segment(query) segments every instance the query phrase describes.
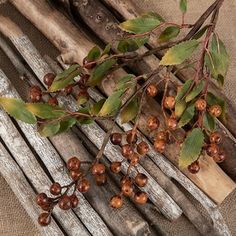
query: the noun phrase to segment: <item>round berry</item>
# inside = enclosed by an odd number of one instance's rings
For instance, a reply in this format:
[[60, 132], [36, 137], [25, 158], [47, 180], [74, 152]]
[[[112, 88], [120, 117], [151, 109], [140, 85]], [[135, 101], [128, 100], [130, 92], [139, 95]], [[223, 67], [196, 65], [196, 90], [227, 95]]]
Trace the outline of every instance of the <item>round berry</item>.
[[96, 65], [96, 61], [88, 60], [88, 59], [86, 56], [83, 60], [83, 64], [84, 68], [88, 69], [89, 70], [95, 67]]
[[141, 155], [146, 155], [148, 153], [149, 149], [149, 147], [147, 143], [143, 141], [141, 142], [137, 145], [137, 152]]
[[218, 132], [215, 132], [211, 133], [211, 134], [209, 138], [211, 143], [214, 143], [219, 144], [221, 141], [221, 136]]
[[71, 206], [72, 208], [76, 208], [78, 206], [79, 202], [79, 201], [78, 197], [74, 194], [73, 193], [70, 197]]
[[216, 144], [212, 143], [213, 144], [208, 145], [206, 149], [207, 156], [208, 155], [212, 157], [216, 156], [219, 152], [219, 148]]
[[157, 152], [162, 153], [165, 151], [166, 143], [166, 141], [161, 139], [159, 140], [160, 139], [156, 139], [154, 143], [154, 147]]
[[195, 174], [199, 172], [200, 168], [199, 161], [198, 160], [194, 162], [188, 166], [188, 171], [193, 174]]
[[65, 195], [61, 197], [58, 203], [58, 206], [63, 210], [67, 210], [71, 209], [72, 205], [70, 197], [66, 195]]
[[107, 178], [106, 174], [103, 174], [99, 175], [95, 175], [96, 184], [99, 186], [105, 185], [107, 181]]
[[67, 162], [67, 167], [69, 170], [73, 170], [74, 171], [79, 170], [79, 169], [81, 165], [81, 164], [80, 160], [76, 157], [71, 157]]
[[137, 153], [133, 153], [133, 155], [128, 157], [127, 159], [130, 164], [130, 165], [134, 166], [137, 165], [140, 159], [139, 155]]
[[157, 86], [154, 84], [150, 84], [147, 88], [147, 95], [151, 97], [155, 97], [157, 95], [158, 89], [157, 91]]
[[50, 193], [53, 195], [59, 195], [61, 193], [61, 189], [62, 189], [60, 184], [56, 182], [52, 184], [50, 188]]
[[58, 105], [58, 101], [56, 97], [50, 97], [48, 100], [48, 104], [54, 106]]
[[74, 85], [72, 84], [70, 85], [69, 85], [63, 89], [61, 90], [67, 95], [69, 94], [72, 93]]
[[148, 178], [145, 174], [141, 173], [138, 173], [135, 178], [135, 182], [137, 186], [142, 187], [143, 187], [147, 184]]
[[134, 196], [134, 200], [137, 204], [141, 204], [142, 205], [146, 203], [148, 199], [147, 193], [143, 192], [137, 192]]
[[118, 173], [121, 171], [121, 162], [115, 161], [117, 162], [112, 162], [110, 166], [110, 169], [112, 172], [117, 174]]
[[171, 96], [166, 96], [168, 97], [165, 97], [163, 104], [166, 109], [173, 109], [175, 105], [175, 97]]
[[211, 107], [210, 105], [209, 112], [210, 114], [215, 117], [219, 117], [221, 115], [222, 111], [222, 110], [221, 106], [217, 105], [212, 105]]
[[147, 125], [150, 130], [155, 130], [159, 128], [160, 122], [155, 116], [150, 116], [147, 121]]
[[83, 173], [77, 170], [72, 170], [71, 172], [70, 170], [70, 175], [73, 180], [76, 181], [81, 177], [82, 174]]
[[207, 105], [206, 101], [203, 99], [199, 99], [195, 102], [195, 106], [198, 111], [204, 111], [206, 109]]
[[46, 212], [42, 213], [41, 213], [38, 218], [38, 222], [41, 226], [45, 226], [49, 225], [51, 221], [51, 217], [50, 213]]
[[85, 178], [83, 179], [78, 183], [77, 187], [78, 191], [80, 191], [82, 193], [88, 192], [88, 191], [90, 188], [90, 182], [86, 179]]
[[56, 76], [54, 75], [56, 74], [51, 73], [47, 73], [43, 78], [43, 80], [44, 84], [48, 86], [49, 88], [51, 86]]
[[92, 167], [92, 174], [95, 175], [100, 175], [105, 173], [105, 165], [100, 163], [95, 163]]
[[112, 144], [116, 145], [120, 145], [122, 140], [122, 134], [118, 133], [114, 133], [110, 136], [110, 140]]
[[130, 130], [126, 132], [126, 139], [127, 143], [132, 144], [132, 143], [136, 143], [138, 138], [136, 132], [134, 134], [132, 130]]
[[221, 163], [226, 159], [226, 155], [224, 151], [220, 150], [217, 156], [216, 154], [213, 158], [216, 163]]
[[178, 124], [177, 120], [174, 118], [167, 118], [166, 120], [166, 124], [169, 129], [171, 130], [175, 130], [177, 128]]
[[123, 176], [120, 181], [120, 184], [121, 188], [124, 184], [129, 183], [127, 184], [132, 184], [132, 179], [130, 177], [124, 176]]
[[28, 91], [29, 95], [29, 99], [33, 102], [38, 102], [40, 101], [42, 96], [42, 92], [40, 87], [35, 85], [36, 86], [33, 86], [29, 88], [29, 93]]
[[123, 184], [121, 188], [121, 190], [124, 195], [125, 196], [129, 197], [132, 196], [133, 192], [133, 187], [132, 183], [128, 182], [127, 182]]
[[36, 203], [40, 206], [44, 205], [48, 203], [48, 198], [46, 194], [44, 193], [39, 193], [36, 197]]
[[134, 151], [131, 145], [127, 144], [126, 144], [122, 146], [122, 155], [126, 158], [128, 158], [134, 154]]
[[169, 137], [168, 133], [164, 131], [161, 131], [157, 133], [155, 139], [156, 140], [164, 140], [166, 143], [167, 141], [169, 138]]
[[110, 206], [113, 208], [118, 209], [118, 208], [122, 207], [123, 203], [123, 200], [121, 196], [117, 195], [113, 196], [110, 200]]

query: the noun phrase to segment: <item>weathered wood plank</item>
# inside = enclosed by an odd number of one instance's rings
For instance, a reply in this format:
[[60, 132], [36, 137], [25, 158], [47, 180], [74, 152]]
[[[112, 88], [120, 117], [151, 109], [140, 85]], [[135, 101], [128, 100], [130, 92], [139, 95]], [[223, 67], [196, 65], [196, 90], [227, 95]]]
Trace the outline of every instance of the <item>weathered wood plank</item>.
[[[37, 222], [38, 216], [40, 211], [36, 205], [34, 200], [36, 195], [19, 167], [13, 158], [5, 148], [1, 142], [0, 144], [0, 158], [1, 174], [9, 185], [20, 202], [34, 223]], [[52, 218], [51, 224], [47, 227], [42, 227], [38, 224], [36, 224], [39, 231], [42, 235], [49, 236], [62, 236], [63, 234], [58, 226]]]

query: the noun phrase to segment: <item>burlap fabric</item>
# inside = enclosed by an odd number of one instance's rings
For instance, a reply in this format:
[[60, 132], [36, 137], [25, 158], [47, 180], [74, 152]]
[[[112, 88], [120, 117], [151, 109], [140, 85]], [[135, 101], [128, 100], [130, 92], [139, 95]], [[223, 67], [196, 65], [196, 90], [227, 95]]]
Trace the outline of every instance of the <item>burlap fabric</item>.
[[[1, 175], [0, 177], [0, 184], [1, 188], [0, 195], [0, 235], [3, 236], [38, 236], [39, 234], [36, 227], [31, 220], [23, 208], [18, 200]], [[229, 49], [231, 60], [231, 64], [228, 76], [226, 81], [225, 92], [232, 100], [236, 105], [236, 95], [235, 90], [236, 80], [234, 80], [235, 73], [234, 69], [236, 62], [236, 44], [234, 44], [236, 35], [236, 27], [235, 29], [236, 19], [235, 13], [236, 7], [236, 0], [226, 0], [220, 16], [218, 30], [223, 38], [224, 41]], [[40, 32], [36, 29], [10, 5], [6, 4], [0, 6], [0, 14], [6, 15], [8, 16], [20, 25], [20, 26], [30, 38], [42, 54], [49, 54], [54, 58], [58, 53], [55, 49], [45, 38]], [[180, 19], [180, 14], [177, 7], [178, 0], [158, 0], [133, 0], [144, 12], [148, 10], [155, 10], [167, 19], [171, 21]], [[158, 214], [157, 217], [166, 235], [177, 236], [191, 235], [192, 236], [199, 235], [191, 223], [183, 215], [175, 223], [170, 223]], [[224, 202], [220, 208], [223, 215], [233, 235], [236, 235], [236, 199], [236, 190]], [[19, 92], [24, 96], [26, 89], [19, 80], [16, 72], [7, 58], [0, 50], [0, 66], [16, 86]], [[189, 22], [193, 22], [212, 1], [210, 0], [189, 0], [189, 13], [186, 20]], [[193, 199], [191, 199], [200, 211], [206, 214], [199, 204]]]

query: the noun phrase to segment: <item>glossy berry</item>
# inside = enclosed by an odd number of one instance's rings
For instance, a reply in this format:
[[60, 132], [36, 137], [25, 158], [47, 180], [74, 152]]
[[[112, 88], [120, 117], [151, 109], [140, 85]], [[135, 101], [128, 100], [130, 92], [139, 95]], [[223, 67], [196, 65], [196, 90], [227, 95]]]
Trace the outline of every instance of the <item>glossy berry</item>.
[[122, 134], [120, 133], [114, 133], [110, 136], [110, 140], [112, 144], [116, 145], [120, 145], [122, 140]]
[[80, 171], [76, 170], [72, 170], [71, 172], [70, 170], [70, 175], [73, 180], [76, 181], [81, 177], [82, 173]]
[[83, 60], [83, 64], [84, 68], [85, 68], [89, 70], [95, 67], [96, 65], [96, 61], [93, 61], [89, 60], [85, 57]]
[[171, 130], [175, 130], [177, 127], [178, 123], [176, 119], [174, 118], [167, 118], [166, 120], [166, 124], [169, 129]]
[[38, 218], [38, 222], [41, 226], [45, 226], [49, 225], [51, 221], [51, 217], [50, 213], [44, 212], [45, 213], [41, 213]]
[[121, 162], [115, 161], [117, 162], [113, 162], [110, 164], [110, 168], [111, 172], [115, 173], [119, 173], [121, 170]]
[[215, 132], [211, 133], [211, 134], [209, 138], [211, 143], [214, 143], [219, 144], [221, 141], [221, 136], [218, 132]]
[[204, 111], [205, 110], [207, 106], [207, 102], [203, 99], [199, 99], [195, 102], [195, 106], [198, 111]]
[[92, 174], [95, 175], [100, 175], [105, 173], [105, 165], [100, 163], [95, 163], [92, 167]]
[[48, 100], [48, 104], [51, 105], [55, 106], [58, 105], [58, 101], [56, 97], [50, 97]]
[[84, 89], [86, 89], [86, 84], [90, 76], [89, 74], [85, 74], [81, 76], [79, 81], [78, 82], [79, 88], [83, 90]]
[[125, 184], [127, 183], [132, 184], [132, 179], [130, 177], [124, 176], [123, 176], [120, 181], [120, 185], [121, 187]]
[[200, 168], [199, 161], [198, 160], [194, 162], [188, 166], [188, 171], [193, 174], [195, 174], [199, 172]]
[[148, 153], [149, 149], [149, 147], [147, 143], [143, 141], [141, 142], [137, 145], [137, 152], [141, 155], [146, 155]]
[[59, 195], [61, 193], [61, 189], [62, 189], [60, 184], [56, 182], [52, 184], [50, 188], [50, 193], [53, 195]]
[[163, 102], [164, 107], [167, 109], [173, 109], [175, 105], [175, 97], [171, 96], [167, 96], [167, 98], [166, 96]]
[[74, 85], [72, 84], [70, 85], [69, 85], [63, 89], [61, 90], [67, 95], [69, 94], [72, 93]]
[[221, 163], [226, 159], [226, 155], [224, 151], [220, 150], [218, 154], [213, 157], [213, 158], [216, 163]]
[[75, 170], [73, 171], [79, 170], [79, 169], [81, 165], [81, 164], [80, 160], [76, 157], [71, 157], [67, 162], [67, 168], [70, 170]]
[[100, 186], [105, 185], [107, 181], [107, 175], [106, 174], [102, 174], [100, 175], [95, 175], [95, 180], [97, 185]]
[[43, 80], [44, 84], [48, 86], [49, 88], [51, 86], [56, 76], [54, 75], [56, 74], [51, 73], [47, 73], [43, 78]]
[[48, 198], [46, 194], [44, 193], [39, 193], [36, 197], [36, 203], [40, 206], [44, 205], [48, 203]]
[[164, 140], [166, 143], [169, 138], [168, 136], [169, 136], [167, 132], [163, 131], [161, 131], [157, 133], [155, 139], [156, 140]]
[[148, 199], [147, 193], [143, 192], [137, 192], [134, 196], [134, 201], [138, 204], [142, 205], [146, 203]]
[[157, 86], [154, 84], [150, 84], [147, 88], [147, 95], [151, 97], [155, 97], [157, 95], [158, 89], [157, 91]]
[[78, 191], [81, 191], [79, 192], [83, 193], [87, 192], [90, 188], [90, 184], [88, 180], [84, 178], [85, 179], [83, 179], [78, 183], [77, 187]]
[[219, 117], [221, 115], [222, 111], [222, 110], [221, 106], [217, 105], [212, 105], [211, 107], [210, 105], [209, 112], [210, 114], [215, 117]]
[[33, 102], [38, 102], [40, 101], [42, 96], [42, 92], [40, 88], [40, 87], [35, 85], [35, 86], [30, 87], [29, 90], [28, 95], [29, 93], [29, 99]]
[[118, 209], [118, 208], [122, 207], [123, 203], [123, 200], [121, 196], [117, 195], [113, 196], [110, 200], [110, 206], [113, 208]]
[[142, 173], [138, 173], [135, 178], [135, 182], [137, 186], [142, 187], [143, 187], [147, 184], [148, 180], [148, 179], [146, 175]]
[[166, 143], [166, 141], [162, 139], [156, 139], [154, 143], [154, 147], [157, 152], [162, 153], [165, 151]]
[[155, 116], [150, 116], [147, 121], [147, 127], [151, 130], [155, 130], [159, 128], [160, 122]]
[[121, 190], [124, 196], [131, 197], [133, 193], [133, 187], [132, 183], [131, 183], [127, 181], [127, 182], [122, 185]]
[[74, 194], [70, 195], [72, 196], [69, 196], [71, 204], [72, 209], [73, 208], [76, 208], [78, 206], [79, 202], [79, 201], [78, 197]]
[[127, 158], [127, 159], [130, 164], [130, 165], [134, 166], [137, 165], [140, 159], [139, 155], [137, 153], [133, 153], [133, 155]]
[[65, 195], [61, 197], [58, 203], [58, 206], [63, 210], [67, 210], [71, 209], [72, 205], [70, 197], [66, 195]]
[[206, 149], [206, 153], [210, 156], [213, 157], [219, 153], [219, 148], [216, 144], [212, 143], [213, 144], [208, 145]]
[[126, 158], [127, 158], [133, 155], [134, 151], [131, 145], [127, 144], [126, 144], [122, 146], [122, 155]]
[[132, 130], [130, 130], [126, 132], [126, 139], [127, 143], [132, 144], [132, 143], [136, 143], [138, 139], [136, 132], [134, 133], [133, 134]]

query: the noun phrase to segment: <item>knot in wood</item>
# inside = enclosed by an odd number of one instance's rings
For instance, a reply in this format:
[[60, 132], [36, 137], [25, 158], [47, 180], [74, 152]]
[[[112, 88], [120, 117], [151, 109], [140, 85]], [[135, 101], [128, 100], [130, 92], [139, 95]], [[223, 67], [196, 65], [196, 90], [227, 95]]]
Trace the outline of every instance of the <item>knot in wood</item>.
[[100, 12], [98, 13], [97, 14], [95, 20], [96, 23], [100, 23], [101, 22], [103, 18], [103, 14]]

